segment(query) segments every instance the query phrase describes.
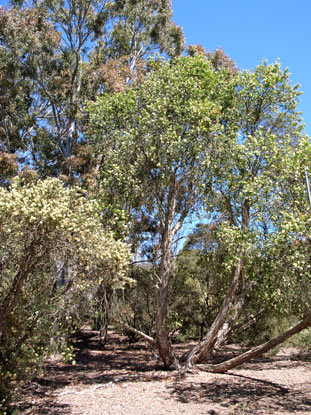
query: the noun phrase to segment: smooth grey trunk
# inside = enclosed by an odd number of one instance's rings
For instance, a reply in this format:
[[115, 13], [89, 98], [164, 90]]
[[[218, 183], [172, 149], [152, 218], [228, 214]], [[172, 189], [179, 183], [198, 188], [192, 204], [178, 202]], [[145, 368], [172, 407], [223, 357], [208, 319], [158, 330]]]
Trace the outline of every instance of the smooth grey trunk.
[[213, 348], [216, 349], [220, 347], [225, 341], [227, 341], [229, 334], [233, 331], [241, 328], [242, 326], [244, 330], [245, 330], [255, 324], [259, 315], [262, 313], [262, 309], [260, 312], [255, 315], [257, 316], [251, 315], [247, 316], [244, 320], [244, 321], [238, 324], [233, 324], [235, 323], [235, 319], [230, 319], [224, 323], [218, 334], [214, 343]]
[[237, 302], [234, 307], [234, 315], [226, 321], [220, 329], [214, 341], [213, 349], [220, 347], [227, 339], [232, 330], [235, 330], [243, 326], [248, 327], [254, 323], [259, 315], [262, 313], [262, 310], [255, 315], [257, 316], [251, 315], [247, 316], [242, 323], [236, 324], [236, 322], [242, 314], [244, 307], [246, 299], [246, 295], [248, 291], [256, 285], [257, 281], [252, 281], [246, 285], [243, 290]]
[[214, 344], [216, 338], [222, 325], [224, 324], [227, 314], [230, 309], [233, 299], [239, 284], [243, 260], [241, 255], [233, 273], [233, 277], [229, 288], [226, 296], [224, 300], [221, 308], [213, 323], [202, 342], [198, 344], [191, 350], [183, 355], [181, 359], [185, 366], [190, 367], [194, 364], [202, 362], [209, 354]]
[[156, 341], [151, 337], [140, 331], [117, 319], [111, 316], [110, 315], [110, 320], [120, 325], [130, 331], [136, 334], [141, 337], [154, 347], [156, 345]]
[[158, 300], [156, 316], [156, 342], [159, 354], [166, 368], [167, 367], [172, 367], [179, 368], [179, 363], [175, 355], [171, 342], [167, 326], [168, 291], [169, 280], [171, 272], [171, 260], [172, 236], [170, 228], [167, 223], [162, 236], [162, 245], [161, 254], [162, 252], [160, 267], [160, 278], [158, 290]]
[[204, 369], [209, 372], [218, 373], [223, 373], [240, 365], [263, 354], [272, 349], [278, 345], [282, 343], [294, 335], [300, 332], [304, 329], [311, 326], [311, 314], [308, 314], [302, 321], [292, 328], [288, 330], [279, 336], [276, 337], [267, 342], [255, 347], [244, 353], [236, 357], [224, 362], [214, 365], [204, 365]]

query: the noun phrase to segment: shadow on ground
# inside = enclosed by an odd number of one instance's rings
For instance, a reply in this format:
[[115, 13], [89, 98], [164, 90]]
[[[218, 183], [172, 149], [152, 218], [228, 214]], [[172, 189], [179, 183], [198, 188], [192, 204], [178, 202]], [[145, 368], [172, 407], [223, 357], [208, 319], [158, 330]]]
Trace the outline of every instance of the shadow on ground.
[[36, 377], [30, 384], [24, 387], [16, 408], [24, 415], [37, 415], [41, 414], [58, 415], [71, 413], [69, 405], [59, 405], [56, 400], [58, 395], [65, 386], [75, 385], [78, 390], [80, 386], [103, 384], [111, 382], [123, 382], [157, 380], [163, 373], [151, 351], [144, 343], [128, 344], [127, 339], [112, 332], [109, 333], [108, 342], [104, 345], [100, 344], [98, 332], [89, 330], [80, 331], [74, 340], [74, 346], [75, 364], [61, 362], [54, 358], [48, 360], [44, 367], [44, 374]]
[[[235, 414], [252, 414], [272, 415], [276, 413], [289, 414], [304, 413], [311, 414], [311, 399], [306, 396], [305, 391], [290, 390], [276, 383], [236, 374], [226, 374], [224, 375], [217, 375], [217, 379], [213, 378], [210, 382], [199, 382], [184, 384], [178, 381], [170, 385], [170, 396], [179, 401], [185, 403], [194, 402], [198, 404], [213, 403], [217, 406], [224, 408], [236, 408]], [[215, 411], [215, 415], [219, 412]]]
[[[110, 331], [108, 341], [104, 346], [100, 344], [97, 331], [84, 330], [75, 338], [75, 365], [51, 359], [46, 362], [44, 375], [39, 376], [23, 390], [23, 395], [17, 407], [23, 415], [37, 415], [41, 414], [58, 415], [71, 413], [69, 405], [60, 405], [56, 400], [65, 386], [73, 386], [77, 390], [111, 382], [142, 382], [162, 380], [169, 377], [170, 381], [167, 385], [169, 399], [174, 399], [184, 403], [193, 402], [201, 404], [212, 403], [222, 408], [236, 408], [234, 414], [258, 414], [271, 415], [278, 412], [291, 414], [299, 412], [311, 413], [311, 395], [302, 390], [290, 390], [276, 383], [262, 380], [256, 378], [256, 371], [268, 369], [271, 359], [263, 358], [243, 366], [244, 369], [250, 369], [255, 376], [245, 376], [236, 372], [231, 374], [206, 376], [207, 381], [185, 379], [175, 372], [165, 372], [147, 345], [143, 343], [128, 344], [126, 338]], [[237, 353], [237, 349], [228, 347], [214, 360], [219, 361], [229, 357]], [[300, 364], [275, 357], [273, 361], [280, 368]], [[181, 345], [180, 352], [184, 351], [185, 345]], [[213, 411], [215, 415], [219, 412]]]

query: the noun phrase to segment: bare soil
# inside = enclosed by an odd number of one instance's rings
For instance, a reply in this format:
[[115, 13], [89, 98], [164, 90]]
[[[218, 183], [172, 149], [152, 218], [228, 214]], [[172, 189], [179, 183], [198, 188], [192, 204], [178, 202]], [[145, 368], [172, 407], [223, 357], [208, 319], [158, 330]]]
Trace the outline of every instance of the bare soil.
[[[225, 374], [212, 374], [204, 371], [204, 365], [194, 372], [181, 375], [176, 372], [164, 371], [160, 363], [144, 343], [129, 344], [125, 338], [113, 332], [109, 332], [109, 339], [106, 345], [100, 345], [97, 332], [84, 329], [76, 340], [75, 347], [76, 365], [63, 363], [54, 357], [45, 364], [45, 372], [24, 388], [17, 407], [22, 415], [39, 414], [59, 415], [63, 414], [90, 415], [162, 415], [166, 414], [255, 415], [259, 414], [270, 415], [311, 415], [311, 357], [309, 352], [304, 354], [294, 349], [281, 349], [278, 354], [272, 357], [263, 356]], [[231, 345], [222, 349], [215, 359], [219, 361], [242, 352], [238, 346]], [[180, 354], [188, 345], [178, 345]]]

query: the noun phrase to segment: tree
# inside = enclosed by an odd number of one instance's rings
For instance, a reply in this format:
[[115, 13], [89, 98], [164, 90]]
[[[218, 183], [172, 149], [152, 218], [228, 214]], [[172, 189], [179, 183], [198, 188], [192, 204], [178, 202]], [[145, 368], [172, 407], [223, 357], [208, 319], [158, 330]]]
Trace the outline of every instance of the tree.
[[[50, 341], [53, 336], [57, 345], [65, 334], [64, 317], [69, 318], [71, 313], [77, 305], [78, 299], [83, 297], [83, 303], [87, 302], [88, 294], [92, 293], [99, 284], [116, 287], [122, 286], [127, 279], [124, 270], [130, 258], [128, 249], [123, 242], [114, 240], [111, 234], [103, 231], [94, 201], [86, 200], [78, 189], [65, 188], [58, 179], [49, 179], [35, 183], [26, 184], [24, 180], [18, 178], [7, 191], [0, 187], [0, 282], [1, 301], [0, 306], [0, 372], [1, 384], [0, 389], [1, 405], [6, 405], [13, 391], [21, 380], [29, 376], [54, 345]], [[71, 268], [70, 278], [62, 285], [58, 284], [56, 266], [64, 260]]]
[[[211, 180], [207, 185], [208, 191], [207, 205], [212, 207], [216, 218], [224, 217], [227, 221], [220, 230], [224, 243], [236, 251], [235, 257], [229, 259], [237, 262], [228, 291], [218, 315], [203, 341], [184, 358], [191, 366], [191, 361], [197, 363], [203, 361], [209, 354], [232, 306], [240, 307], [244, 301], [240, 302], [249, 290], [264, 288], [269, 284], [274, 293], [279, 289], [279, 279], [271, 272], [271, 267], [266, 261], [270, 239], [282, 231], [279, 226], [279, 218], [280, 206], [285, 202], [288, 209], [292, 208], [286, 202], [286, 193], [279, 187], [289, 174], [287, 160], [295, 154], [297, 143], [304, 141], [302, 134], [302, 122], [296, 109], [299, 92], [290, 82], [288, 71], [282, 71], [279, 64], [268, 65], [264, 62], [252, 72], [244, 71], [235, 76], [237, 96], [234, 107], [230, 109], [224, 120], [224, 131], [220, 136], [222, 143], [216, 151], [216, 162], [210, 176]], [[266, 263], [267, 267], [261, 266], [254, 272], [259, 257], [262, 265]], [[242, 291], [235, 301], [239, 286]], [[278, 275], [286, 271], [280, 267]], [[303, 187], [303, 182], [299, 182], [299, 188]], [[227, 149], [223, 152], [223, 144]]]
[[[258, 284], [264, 289], [269, 281], [275, 298], [288, 267], [282, 267], [280, 235], [284, 235], [283, 246], [291, 244], [292, 235], [283, 229], [280, 206], [291, 209], [292, 204], [284, 187], [289, 177], [288, 161], [294, 158], [297, 146], [304, 141], [304, 149], [309, 148], [302, 136], [302, 124], [296, 109], [299, 93], [296, 86], [291, 85], [287, 71], [282, 71], [278, 63], [272, 65], [262, 64], [253, 71], [234, 72], [227, 67], [215, 68], [201, 56], [176, 59], [165, 64], [154, 62], [154, 70], [140, 86], [112, 96], [104, 96], [89, 106], [90, 122], [89, 133], [93, 138], [97, 154], [102, 154], [100, 170], [102, 191], [118, 198], [120, 205], [129, 209], [133, 215], [153, 226], [141, 230], [144, 244], [140, 246], [140, 256], [153, 264], [158, 296], [154, 339], [141, 333], [146, 340], [157, 347], [165, 367], [191, 366], [202, 361], [208, 356], [229, 318], [233, 308], [243, 307], [245, 296]], [[226, 276], [226, 291], [217, 314], [202, 341], [178, 360], [171, 345], [167, 324], [169, 284], [174, 272], [174, 243], [185, 229], [186, 220], [194, 220], [195, 212], [204, 216], [215, 228], [215, 249], [225, 247], [220, 274]], [[266, 350], [296, 332], [311, 324], [306, 301], [302, 321], [292, 331], [247, 354], [247, 359]], [[264, 264], [273, 252], [281, 256], [275, 256], [279, 270], [276, 276], [271, 270], [254, 264]], [[305, 186], [299, 179], [295, 185], [300, 191]], [[226, 365], [214, 369], [223, 371]], [[288, 262], [293, 266], [293, 258]], [[295, 238], [302, 238], [296, 233]]]
[[16, 9], [6, 10], [0, 7], [0, 61], [1, 73], [0, 82], [1, 94], [0, 109], [1, 113], [0, 130], [0, 148], [2, 152], [15, 153], [20, 150], [26, 157], [32, 155], [33, 162], [36, 166], [36, 158], [40, 148], [46, 145], [48, 132], [42, 123], [43, 119], [52, 112], [48, 102], [48, 97], [43, 96], [43, 78], [51, 75], [52, 67], [57, 64], [56, 54], [59, 49], [60, 36], [51, 23], [47, 22], [46, 17], [40, 10], [28, 9], [21, 11]]
[[166, 1], [135, 2], [107, 1], [90, 0], [86, 1], [72, 0], [67, 2], [47, 1], [23, 1], [13, 2], [14, 8], [0, 10], [0, 63], [2, 71], [1, 82], [2, 97], [0, 103], [3, 123], [0, 132], [0, 150], [11, 152], [22, 151], [22, 162], [25, 160], [43, 176], [64, 174], [72, 183], [84, 173], [89, 173], [93, 168], [83, 132], [84, 101], [103, 91], [122, 83], [126, 85], [135, 81], [138, 77], [140, 62], [154, 50], [159, 49], [170, 54], [180, 53], [183, 43], [182, 31], [171, 22], [171, 3]]
[[158, 274], [158, 305], [156, 319], [157, 347], [166, 366], [178, 364], [169, 340], [166, 317], [167, 313], [169, 281], [173, 271], [173, 263], [172, 259], [174, 242], [186, 219], [192, 217], [201, 206], [202, 194], [200, 187], [204, 180], [212, 155], [210, 147], [219, 127], [221, 94], [216, 92], [225, 84], [230, 92], [230, 83], [224, 83], [231, 76], [228, 70], [215, 72], [204, 58], [181, 58], [166, 64], [154, 63], [161, 66], [141, 86], [113, 96], [105, 96], [90, 107], [91, 132], [97, 137], [96, 146], [99, 152], [105, 151], [101, 166], [103, 189], [108, 188], [114, 194], [121, 194], [125, 196], [124, 204], [134, 203], [137, 208], [134, 214], [149, 218], [147, 224], [152, 221], [154, 228], [152, 245], [148, 239], [140, 249], [147, 249]]

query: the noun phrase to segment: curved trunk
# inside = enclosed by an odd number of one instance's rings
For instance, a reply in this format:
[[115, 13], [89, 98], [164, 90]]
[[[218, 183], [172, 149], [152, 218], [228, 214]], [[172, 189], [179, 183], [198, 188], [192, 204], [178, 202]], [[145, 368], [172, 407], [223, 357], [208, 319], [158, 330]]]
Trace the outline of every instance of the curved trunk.
[[242, 264], [242, 256], [238, 259], [238, 263], [234, 271], [232, 280], [226, 296], [224, 300], [221, 308], [213, 323], [205, 337], [203, 341], [198, 344], [191, 350], [182, 356], [181, 360], [184, 362], [185, 366], [189, 367], [193, 366], [193, 364], [202, 362], [208, 355], [211, 349], [218, 334], [220, 329], [224, 323], [228, 312], [231, 306], [233, 298], [238, 287], [240, 279]]
[[292, 328], [288, 330], [279, 336], [271, 340], [253, 348], [250, 350], [236, 357], [222, 363], [214, 365], [204, 365], [204, 369], [210, 372], [217, 373], [223, 373], [240, 365], [245, 362], [257, 357], [270, 350], [282, 343], [292, 336], [300, 332], [304, 329], [311, 326], [311, 314], [308, 314], [302, 321]]

